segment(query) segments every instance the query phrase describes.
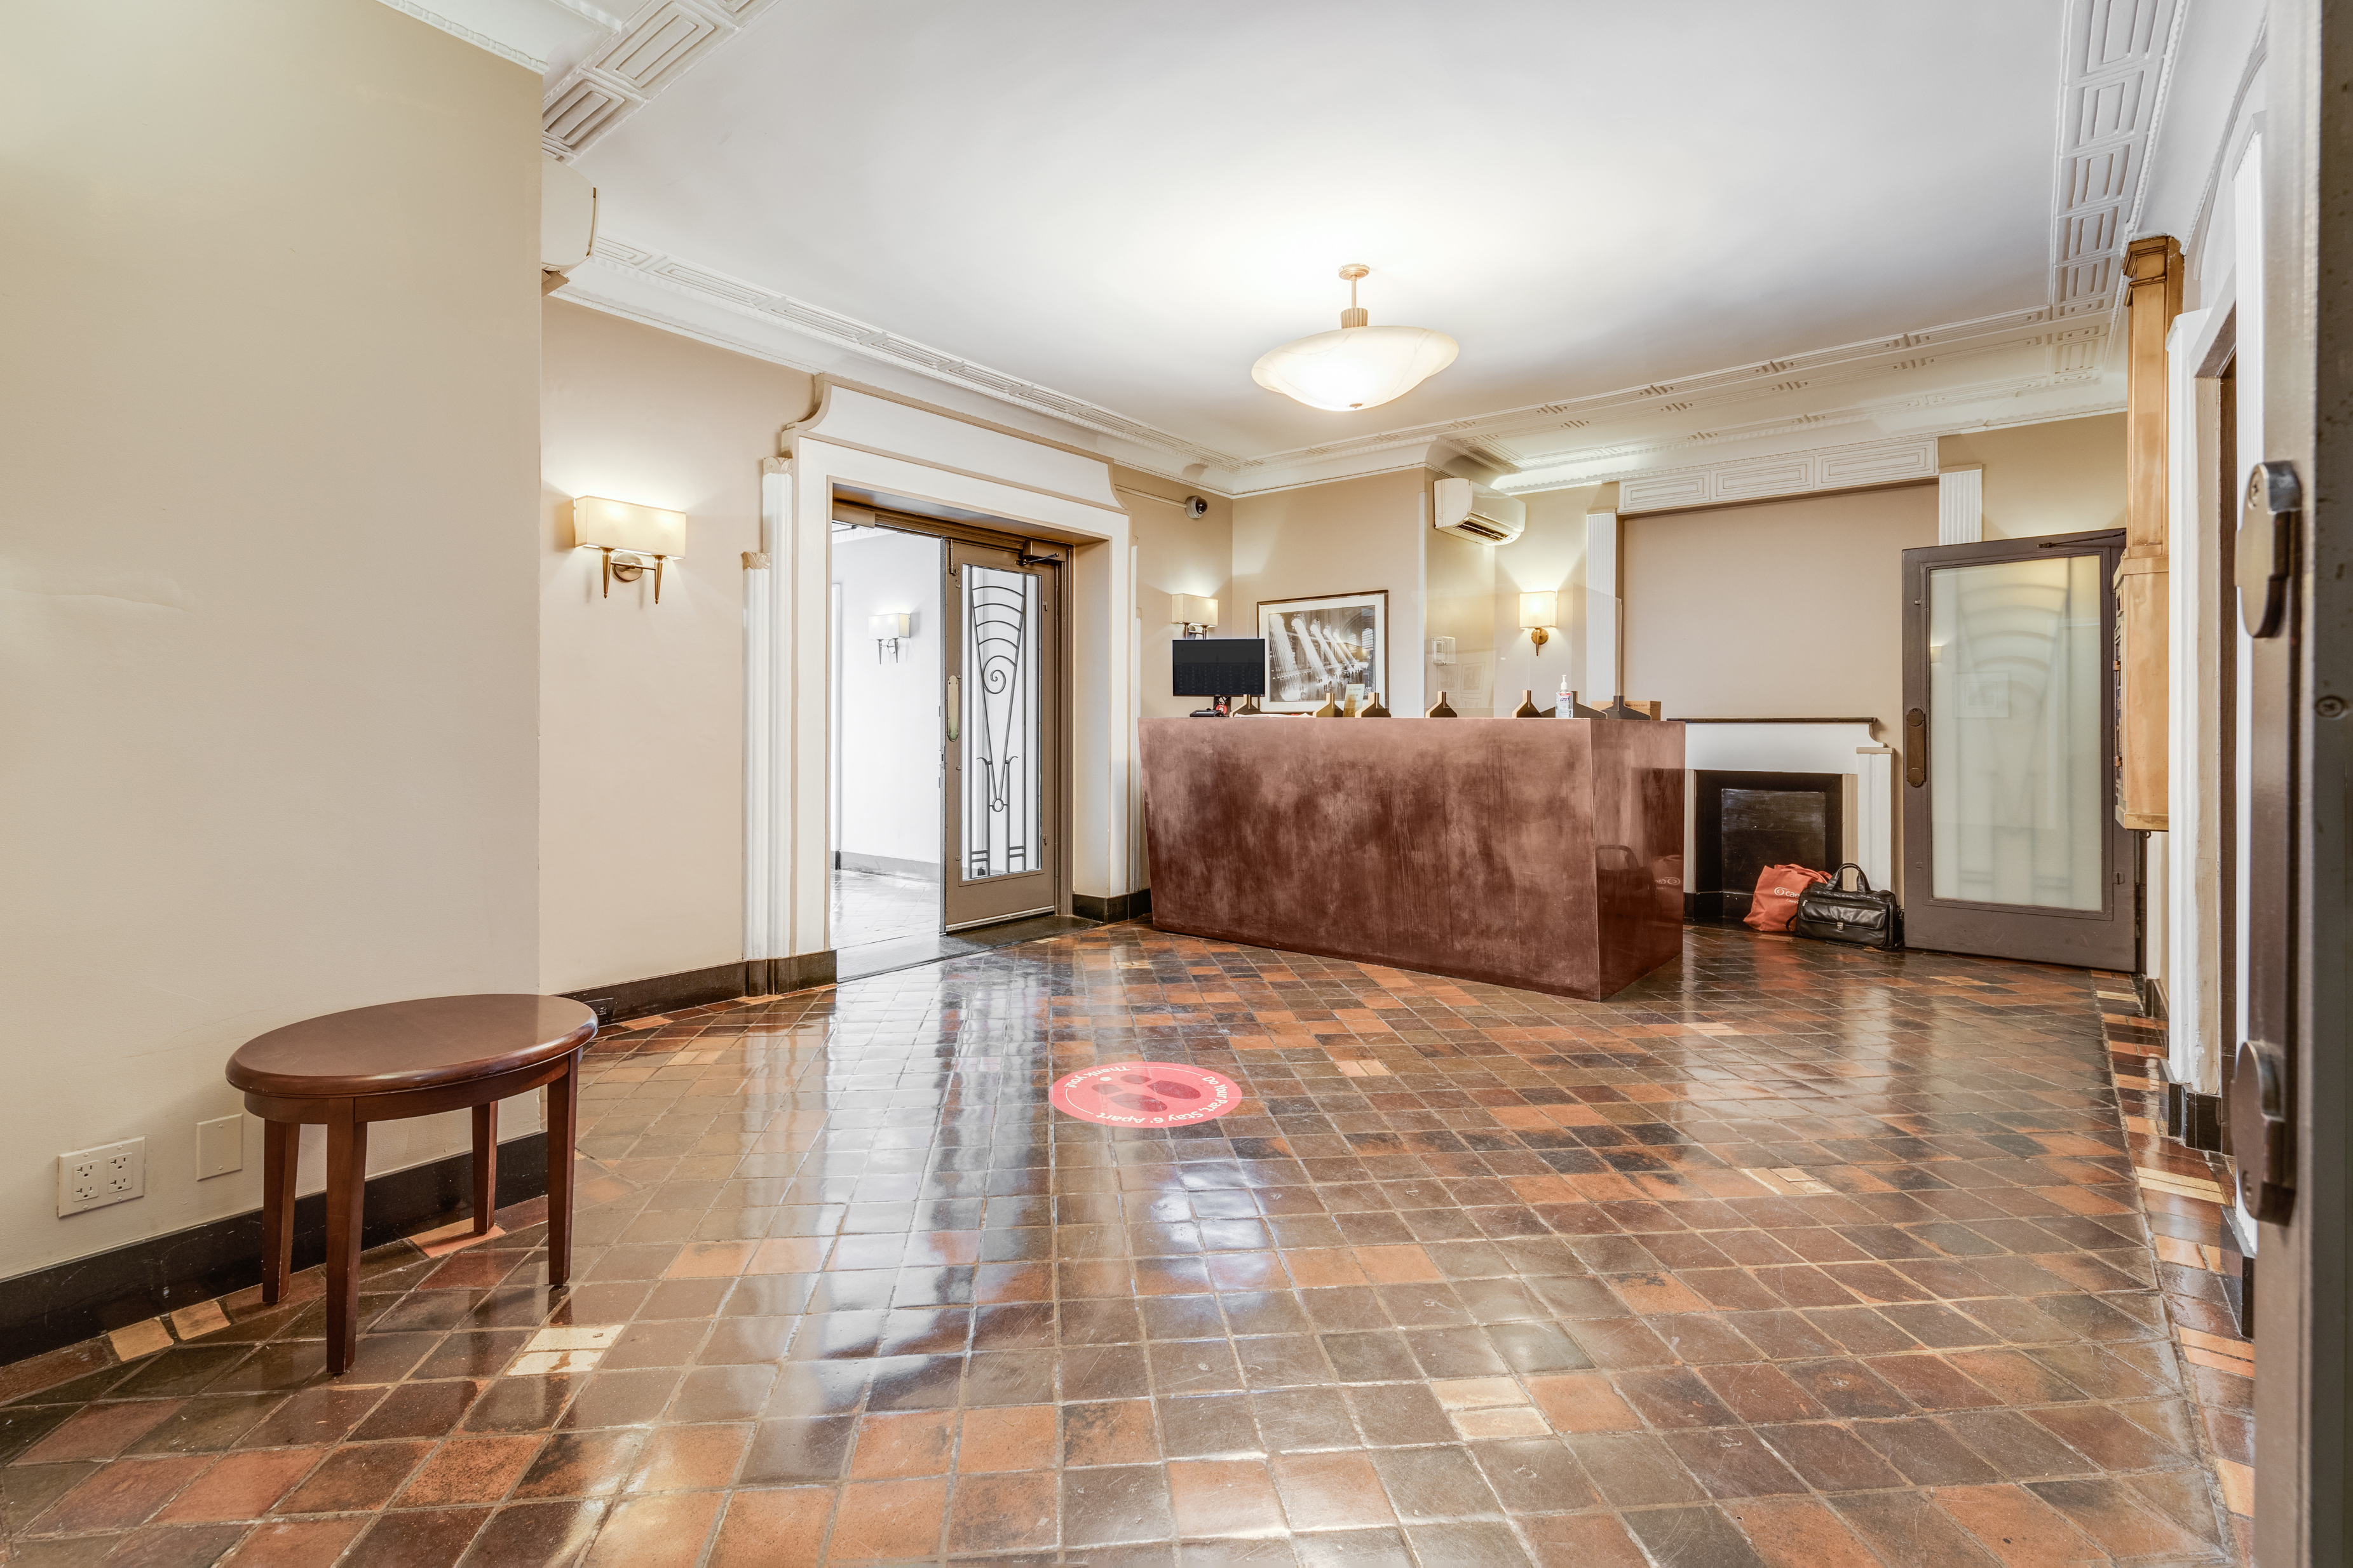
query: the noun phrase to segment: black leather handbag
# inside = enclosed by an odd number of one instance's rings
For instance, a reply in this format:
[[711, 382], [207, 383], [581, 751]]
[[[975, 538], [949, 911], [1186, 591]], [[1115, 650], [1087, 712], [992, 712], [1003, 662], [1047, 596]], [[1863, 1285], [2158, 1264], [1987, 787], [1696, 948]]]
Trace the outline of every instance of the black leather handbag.
[[[1809, 884], [1800, 895], [1789, 929], [1794, 935], [1885, 951], [1898, 950], [1904, 946], [1903, 912], [1892, 891], [1873, 890], [1861, 867], [1851, 862], [1842, 864], [1829, 882]], [[1854, 870], [1858, 887], [1851, 890], [1844, 888], [1844, 872]]]

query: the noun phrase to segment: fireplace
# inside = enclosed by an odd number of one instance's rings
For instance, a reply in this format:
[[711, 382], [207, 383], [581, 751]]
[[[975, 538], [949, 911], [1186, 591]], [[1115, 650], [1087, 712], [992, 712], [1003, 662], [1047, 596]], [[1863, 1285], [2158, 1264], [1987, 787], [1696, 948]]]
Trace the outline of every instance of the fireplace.
[[1831, 872], [1847, 855], [1846, 777], [1836, 773], [1695, 770], [1691, 775], [1692, 852], [1684, 896], [1686, 919], [1705, 921], [1740, 921], [1748, 912], [1758, 875], [1769, 865], [1793, 863]]

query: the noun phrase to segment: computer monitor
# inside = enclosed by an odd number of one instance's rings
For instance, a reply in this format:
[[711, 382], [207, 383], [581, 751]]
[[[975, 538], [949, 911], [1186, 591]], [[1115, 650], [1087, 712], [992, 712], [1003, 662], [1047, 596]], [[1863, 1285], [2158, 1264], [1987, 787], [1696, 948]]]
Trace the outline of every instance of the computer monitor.
[[1261, 638], [1178, 638], [1170, 642], [1173, 682], [1172, 695], [1202, 697], [1262, 695], [1265, 691], [1265, 641]]

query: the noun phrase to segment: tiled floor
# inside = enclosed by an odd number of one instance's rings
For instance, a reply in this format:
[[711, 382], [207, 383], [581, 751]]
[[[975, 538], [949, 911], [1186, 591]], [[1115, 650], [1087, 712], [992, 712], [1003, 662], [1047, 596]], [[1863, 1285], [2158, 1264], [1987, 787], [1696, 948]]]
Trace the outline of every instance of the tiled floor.
[[[688, 1018], [599, 1042], [585, 1116], [579, 1285], [550, 1301], [528, 1212], [504, 1215], [512, 1234], [438, 1260], [400, 1243], [372, 1257], [361, 1364], [339, 1384], [322, 1378], [318, 1304], [269, 1310], [232, 1298], [229, 1327], [0, 1407], [0, 1495], [12, 1566], [94, 1563], [761, 1564], [966, 1558], [1137, 1568], [1368, 1564], [1837, 1568], [2229, 1561], [2232, 1539], [2192, 1375], [2171, 1330], [2103, 1031], [2102, 976], [1932, 955], [1891, 958], [1727, 931], [1693, 931], [1683, 963], [1600, 1005], [1116, 927]], [[1043, 1101], [1056, 1073], [1125, 1056], [1191, 1060], [1234, 1075], [1251, 1097], [1235, 1115], [1174, 1134], [1113, 1132], [1059, 1117]]]

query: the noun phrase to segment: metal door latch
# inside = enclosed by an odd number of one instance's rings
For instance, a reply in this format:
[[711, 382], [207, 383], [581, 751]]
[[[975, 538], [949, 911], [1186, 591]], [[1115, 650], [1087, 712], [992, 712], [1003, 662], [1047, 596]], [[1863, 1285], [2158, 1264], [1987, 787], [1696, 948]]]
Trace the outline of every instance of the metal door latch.
[[1913, 788], [1923, 787], [1926, 782], [1926, 754], [1927, 741], [1927, 720], [1923, 709], [1914, 708], [1908, 710], [1905, 721], [1905, 743], [1906, 784]]
[[2235, 545], [2234, 561], [2242, 621], [2250, 637], [2263, 639], [2277, 635], [2284, 626], [2295, 565], [2296, 528], [2301, 508], [2301, 484], [2292, 463], [2274, 460], [2259, 463], [2251, 471]]
[[2284, 1224], [2288, 1218], [2294, 1196], [2294, 1155], [2286, 1099], [2285, 1054], [2275, 1045], [2251, 1040], [2241, 1043], [2232, 1062], [2230, 1097], [2232, 1152], [2237, 1165], [2242, 1198], [2257, 1220]]

